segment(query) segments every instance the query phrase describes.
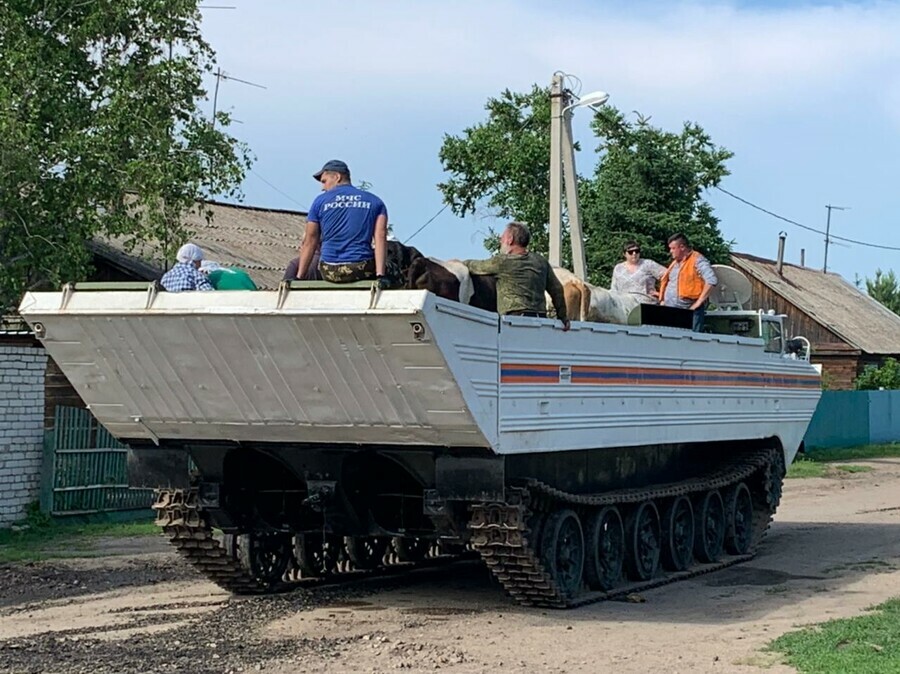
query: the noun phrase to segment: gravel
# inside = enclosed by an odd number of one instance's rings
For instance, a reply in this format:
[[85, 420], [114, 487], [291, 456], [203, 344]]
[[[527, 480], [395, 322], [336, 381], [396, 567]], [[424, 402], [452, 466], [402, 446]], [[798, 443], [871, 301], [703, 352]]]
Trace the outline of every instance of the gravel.
[[[324, 587], [264, 597], [246, 597], [211, 595], [209, 600], [145, 604], [105, 610], [105, 614], [117, 614], [120, 619], [110, 626], [86, 625], [18, 638], [0, 639], [0, 673], [114, 674], [184, 672], [203, 674], [263, 671], [272, 666], [308, 661], [311, 656], [321, 659], [338, 659], [342, 651], [369, 640], [374, 654], [393, 655], [399, 668], [407, 668], [413, 661], [432, 660], [437, 664], [464, 661], [460, 652], [425, 649], [421, 644], [393, 643], [377, 635], [353, 635], [325, 634], [312, 638], [274, 638], [261, 636], [261, 626], [318, 606], [352, 606], [359, 603], [358, 598], [414, 582], [407, 578], [389, 577], [340, 586]], [[49, 603], [75, 605], [84, 596], [113, 590], [203, 579], [187, 562], [173, 554], [92, 560], [85, 568], [74, 562], [42, 562], [0, 565], [0, 616], [21, 615], [23, 620]], [[187, 620], [188, 624], [166, 630], [166, 623]], [[193, 609], [202, 608], [201, 614], [178, 613], [178, 609]], [[433, 569], [425, 574], [453, 574], [452, 570]]]

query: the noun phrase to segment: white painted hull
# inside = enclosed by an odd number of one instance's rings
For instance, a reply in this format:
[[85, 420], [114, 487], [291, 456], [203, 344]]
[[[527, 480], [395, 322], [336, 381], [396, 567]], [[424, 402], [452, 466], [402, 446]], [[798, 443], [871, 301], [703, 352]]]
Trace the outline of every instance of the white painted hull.
[[371, 308], [369, 291], [306, 291], [289, 292], [280, 309], [277, 291], [159, 294], [148, 307], [146, 292], [73, 292], [62, 309], [63, 293], [28, 293], [19, 310], [42, 337], [44, 345], [96, 416], [116, 436], [125, 440], [216, 440], [329, 444], [418, 445], [489, 447], [503, 454], [779, 437], [789, 463], [800, 444], [820, 396], [819, 375], [808, 363], [763, 352], [761, 340], [694, 333], [676, 329], [576, 322], [567, 334], [554, 320], [497, 316], [420, 291], [383, 292]]

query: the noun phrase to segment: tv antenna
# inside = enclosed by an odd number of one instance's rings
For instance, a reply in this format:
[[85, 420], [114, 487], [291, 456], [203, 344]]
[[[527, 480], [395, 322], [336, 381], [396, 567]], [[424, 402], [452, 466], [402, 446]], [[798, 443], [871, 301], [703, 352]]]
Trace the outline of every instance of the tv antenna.
[[214, 130], [216, 120], [217, 106], [217, 102], [220, 84], [222, 80], [228, 80], [265, 90], [268, 88], [263, 85], [252, 82], [229, 75], [219, 67], [215, 73], [216, 83], [214, 91], [212, 118], [212, 126]]

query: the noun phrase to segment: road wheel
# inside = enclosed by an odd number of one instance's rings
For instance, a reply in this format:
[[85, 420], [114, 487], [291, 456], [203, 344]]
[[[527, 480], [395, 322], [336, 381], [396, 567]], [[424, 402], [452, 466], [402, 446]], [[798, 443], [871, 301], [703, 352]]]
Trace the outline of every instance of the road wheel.
[[627, 535], [628, 553], [626, 560], [630, 577], [634, 580], [645, 581], [653, 577], [657, 571], [660, 558], [661, 546], [661, 531], [658, 511], [653, 501], [644, 501], [631, 513], [626, 531]]
[[621, 579], [625, 556], [625, 534], [622, 519], [615, 506], [607, 506], [589, 516], [586, 527], [586, 546], [585, 579], [591, 589], [608, 591], [615, 587]]
[[250, 533], [246, 534], [225, 534], [223, 542], [226, 550], [260, 585], [273, 589], [281, 583], [291, 561], [290, 535], [281, 533]]
[[694, 553], [699, 561], [709, 563], [717, 561], [722, 553], [726, 530], [726, 521], [724, 503], [719, 490], [711, 490], [701, 497], [697, 510], [697, 523], [695, 535]]
[[293, 536], [293, 552], [295, 561], [303, 577], [316, 577], [333, 574], [337, 571], [340, 564], [343, 547], [343, 539], [339, 536], [316, 533], [306, 533]]
[[544, 567], [563, 594], [569, 597], [574, 596], [581, 588], [585, 554], [585, 543], [581, 525], [577, 514], [571, 509], [560, 509], [549, 515], [543, 529], [541, 544], [541, 557]]
[[725, 547], [730, 554], [743, 555], [749, 553], [753, 540], [753, 506], [751, 493], [747, 485], [742, 482], [737, 485], [726, 494], [726, 516], [727, 528], [725, 540]]
[[694, 531], [694, 515], [690, 500], [684, 495], [673, 500], [665, 510], [663, 518], [663, 538], [662, 563], [665, 568], [674, 571], [682, 571], [689, 567], [693, 559]]
[[404, 562], [418, 562], [425, 559], [431, 547], [431, 541], [427, 539], [410, 537], [393, 537], [393, 547], [399, 561]]
[[373, 537], [349, 536], [344, 538], [344, 546], [348, 557], [354, 568], [365, 570], [375, 569], [383, 563], [384, 556], [390, 543], [390, 539], [385, 537]]

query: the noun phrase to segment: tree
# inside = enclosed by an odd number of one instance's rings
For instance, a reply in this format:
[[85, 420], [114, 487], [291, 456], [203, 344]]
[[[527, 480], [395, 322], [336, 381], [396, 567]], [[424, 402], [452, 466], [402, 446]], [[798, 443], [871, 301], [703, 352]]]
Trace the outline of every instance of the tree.
[[[599, 141], [597, 164], [589, 177], [579, 176], [578, 184], [589, 274], [593, 282], [607, 284], [614, 263], [622, 260], [622, 243], [633, 238], [642, 244], [646, 253], [663, 263], [668, 260], [667, 237], [676, 232], [682, 231], [714, 262], [726, 262], [730, 245], [723, 239], [711, 207], [701, 198], [704, 189], [717, 184], [727, 173], [725, 163], [733, 154], [715, 145], [699, 125], [687, 123], [679, 135], [653, 127], [645, 117], [629, 123], [617, 109], [607, 106], [596, 116], [592, 128]], [[532, 228], [535, 251], [548, 252], [547, 222], [549, 207], [550, 98], [548, 89], [535, 85], [528, 94], [505, 92], [487, 102], [488, 120], [465, 129], [461, 136], [445, 135], [439, 157], [449, 178], [438, 186], [454, 213], [464, 216], [486, 208], [490, 215], [524, 221]], [[569, 245], [565, 241], [564, 254], [568, 254]]]
[[89, 241], [98, 235], [124, 238], [127, 242], [158, 241], [167, 257], [191, 234], [183, 226], [183, 214], [211, 194], [234, 195], [250, 163], [247, 147], [226, 133], [230, 115], [220, 112], [213, 121], [200, 114], [199, 105], [205, 98], [201, 77], [213, 69], [215, 53], [200, 35], [198, 0], [96, 0], [88, 3], [65, 0], [8, 0], [0, 5], [0, 309], [15, 305], [24, 290], [83, 278], [90, 265]]
[[439, 156], [444, 170], [450, 174], [449, 179], [438, 186], [454, 213], [463, 217], [487, 206], [487, 214], [528, 223], [532, 231], [533, 247], [542, 252], [549, 248], [545, 223], [549, 212], [550, 97], [548, 91], [535, 85], [529, 94], [515, 93], [505, 89], [497, 99], [492, 98], [487, 101], [488, 121], [465, 129], [461, 138], [445, 134]]
[[870, 297], [871, 297], [896, 314], [900, 314], [900, 283], [896, 277], [894, 271], [890, 270], [885, 273], [880, 269], [876, 269], [874, 281], [866, 277], [866, 290]]
[[888, 356], [880, 366], [869, 365], [864, 370], [853, 383], [856, 390], [877, 390], [881, 389], [892, 390], [900, 389], [900, 363], [894, 358]]
[[607, 284], [613, 266], [622, 259], [622, 246], [631, 238], [641, 243], [644, 255], [667, 265], [669, 258], [666, 240], [677, 231], [686, 234], [692, 244], [713, 262], [728, 263], [730, 244], [724, 241], [711, 207], [703, 199], [703, 190], [717, 184], [728, 174], [725, 163], [733, 154], [713, 144], [707, 133], [697, 124], [685, 123], [679, 135], [650, 126], [648, 119], [639, 116], [636, 122], [630, 122], [615, 108], [604, 108], [595, 116], [592, 127], [600, 142], [598, 150], [601, 155], [593, 180], [581, 183], [587, 263], [602, 283]]

